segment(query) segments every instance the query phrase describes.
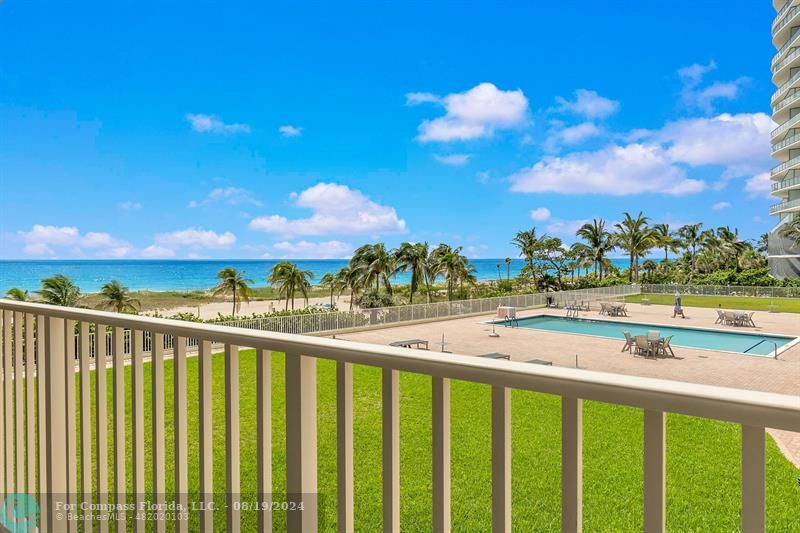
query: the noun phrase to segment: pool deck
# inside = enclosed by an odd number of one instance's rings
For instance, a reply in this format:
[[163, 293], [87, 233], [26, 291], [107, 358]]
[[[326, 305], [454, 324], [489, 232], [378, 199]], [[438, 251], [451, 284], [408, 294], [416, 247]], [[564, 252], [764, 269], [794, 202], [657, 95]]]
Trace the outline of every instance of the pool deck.
[[[439, 351], [443, 333], [446, 343], [445, 350], [458, 354], [475, 355], [492, 352], [508, 353], [512, 360], [540, 359], [550, 361], [557, 366], [576, 367], [576, 357], [579, 368], [608, 372], [786, 394], [800, 396], [800, 344], [796, 344], [781, 353], [777, 359], [673, 346], [676, 358], [644, 358], [620, 351], [623, 344], [621, 340], [520, 328], [495, 327], [500, 338], [490, 338], [491, 325], [480, 323], [494, 318], [492, 314], [385, 328], [340, 335], [336, 338], [386, 345], [396, 340], [416, 338], [428, 340], [432, 351]], [[800, 336], [800, 314], [757, 312], [753, 315], [757, 328], [744, 328], [714, 324], [717, 314], [715, 308], [684, 308], [687, 319], [671, 318], [672, 306], [627, 304], [628, 317], [606, 317], [598, 314], [598, 306], [594, 305], [591, 311], [579, 313], [581, 317], [606, 319], [619, 322], [622, 329], [627, 321], [669, 326], [688, 326], [714, 329]], [[796, 466], [800, 467], [800, 434], [769, 431], [786, 455]], [[546, 314], [565, 317], [565, 310], [535, 309], [519, 313], [519, 317]], [[495, 364], [502, 365], [505, 361], [499, 360]]]

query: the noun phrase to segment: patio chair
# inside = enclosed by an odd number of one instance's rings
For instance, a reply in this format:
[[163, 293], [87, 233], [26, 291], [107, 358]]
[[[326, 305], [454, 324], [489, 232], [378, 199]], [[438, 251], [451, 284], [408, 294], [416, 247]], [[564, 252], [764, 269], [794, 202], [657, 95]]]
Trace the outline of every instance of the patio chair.
[[670, 343], [673, 336], [670, 335], [661, 342], [659, 346], [659, 351], [666, 357], [668, 351], [672, 357], [675, 357], [674, 351], [672, 349]]
[[728, 325], [736, 325], [737, 323], [737, 319], [736, 314], [730, 311], [725, 311], [724, 314], [725, 320], [725, 324]]
[[623, 352], [627, 351], [631, 352], [636, 343], [635, 340], [631, 335], [629, 331], [625, 331], [623, 332], [625, 339], [625, 344], [621, 351]]
[[646, 336], [644, 335], [637, 335], [635, 338], [635, 353], [641, 355], [647, 356], [651, 354], [651, 345]]
[[660, 331], [656, 330], [648, 330], [647, 335], [647, 340], [653, 342], [653, 341], [657, 341], [661, 338], [660, 334]]
[[750, 326], [752, 327], [756, 327], [756, 326], [753, 320], [754, 312], [751, 312], [746, 316], [745, 320], [745, 324]]
[[608, 304], [604, 302], [600, 302], [600, 307], [599, 314], [601, 315], [608, 314]]
[[717, 309], [717, 318], [715, 322], [715, 324], [723, 324], [725, 321], [725, 315], [723, 310], [719, 309]]
[[618, 312], [623, 316], [627, 317], [628, 315], [627, 316], [626, 304], [624, 303], [618, 308]]

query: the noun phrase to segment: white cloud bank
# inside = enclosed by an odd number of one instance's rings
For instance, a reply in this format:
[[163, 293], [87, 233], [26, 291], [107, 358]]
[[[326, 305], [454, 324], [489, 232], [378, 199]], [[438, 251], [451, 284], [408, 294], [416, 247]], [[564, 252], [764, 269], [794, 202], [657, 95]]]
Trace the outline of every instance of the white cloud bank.
[[434, 154], [433, 157], [437, 162], [447, 165], [452, 166], [462, 166], [467, 164], [471, 156], [470, 154], [454, 154], [444, 155]]
[[742, 88], [750, 81], [748, 77], [741, 77], [735, 80], [727, 81], [716, 81], [703, 87], [703, 78], [710, 72], [716, 70], [717, 64], [713, 60], [706, 64], [694, 64], [680, 68], [677, 72], [682, 84], [681, 97], [683, 104], [690, 108], [698, 108], [708, 114], [713, 113], [715, 100], [732, 100], [738, 97]]
[[729, 202], [725, 201], [721, 201], [712, 205], [712, 210], [721, 210], [728, 209], [732, 208], [732, 204]]
[[312, 211], [311, 217], [292, 219], [276, 214], [254, 218], [248, 225], [251, 229], [268, 233], [287, 236], [306, 236], [339, 234], [343, 235], [366, 234], [377, 235], [381, 234], [402, 233], [406, 231], [406, 221], [398, 217], [394, 208], [376, 203], [361, 192], [340, 184], [332, 183], [319, 183], [299, 193], [293, 193], [291, 197], [297, 207], [305, 208]]
[[251, 129], [248, 124], [240, 123], [235, 123], [227, 124], [217, 117], [213, 115], [199, 114], [190, 114], [186, 114], [186, 119], [194, 131], [202, 133], [223, 134], [250, 133]]
[[551, 217], [551, 213], [549, 209], [545, 207], [540, 207], [535, 209], [530, 212], [530, 217], [534, 220], [539, 221], [543, 221], [547, 220]]
[[509, 177], [512, 191], [527, 193], [554, 192], [564, 194], [601, 194], [619, 196], [647, 193], [663, 193], [673, 195], [682, 195], [700, 192], [708, 186], [704, 181], [691, 178], [687, 169], [709, 165], [723, 166], [722, 179], [754, 175], [771, 166], [769, 138], [772, 120], [763, 113], [724, 114], [711, 118], [683, 119], [669, 123], [657, 131], [637, 131], [636, 141], [621, 145], [613, 144], [595, 151], [574, 152], [560, 157], [545, 157], [531, 167], [521, 169]]
[[524, 123], [527, 117], [528, 101], [522, 90], [500, 90], [493, 83], [484, 82], [462, 93], [454, 93], [441, 97], [428, 93], [410, 93], [406, 95], [407, 106], [423, 103], [434, 103], [442, 106], [445, 110], [445, 115], [434, 119], [424, 121], [419, 125], [417, 140], [421, 142], [444, 142], [475, 139], [493, 136], [496, 130], [513, 128]]
[[353, 246], [348, 243], [336, 240], [325, 241], [321, 242], [311, 242], [304, 240], [291, 242], [287, 241], [277, 242], [273, 246], [280, 258], [297, 259], [339, 259], [346, 258], [352, 255], [353, 250]]
[[214, 231], [194, 227], [167, 233], [160, 233], [155, 236], [155, 244], [162, 247], [172, 249], [183, 246], [194, 248], [230, 248], [235, 244], [237, 239], [235, 235], [230, 232], [218, 233]]
[[32, 256], [55, 256], [62, 253], [73, 256], [82, 256], [88, 251], [99, 257], [112, 257], [116, 258], [125, 257], [133, 251], [131, 245], [125, 241], [117, 239], [105, 232], [93, 232], [81, 233], [77, 227], [34, 224], [30, 231], [18, 231], [17, 236], [24, 242], [23, 253]]
[[280, 134], [284, 137], [296, 137], [302, 135], [303, 128], [287, 124], [288, 125], [283, 125], [278, 128]]
[[188, 205], [189, 208], [203, 207], [217, 202], [221, 202], [232, 206], [249, 204], [261, 207], [264, 204], [259, 200], [249, 191], [245, 189], [234, 187], [224, 187], [222, 188], [216, 188], [211, 190], [205, 199], [198, 201], [193, 199]]
[[579, 89], [575, 91], [573, 100], [569, 100], [560, 96], [556, 97], [556, 101], [559, 105], [555, 110], [561, 112], [567, 112], [579, 115], [591, 120], [605, 118], [617, 112], [620, 106], [620, 102], [599, 95], [596, 91], [584, 89]]

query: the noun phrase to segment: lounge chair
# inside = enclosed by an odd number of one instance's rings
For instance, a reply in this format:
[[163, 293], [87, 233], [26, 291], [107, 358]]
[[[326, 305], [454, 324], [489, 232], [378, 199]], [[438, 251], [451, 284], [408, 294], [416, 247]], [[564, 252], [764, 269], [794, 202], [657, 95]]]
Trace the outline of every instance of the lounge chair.
[[635, 352], [636, 354], [648, 356], [652, 353], [651, 347], [651, 343], [647, 339], [646, 335], [637, 335], [635, 338]]
[[719, 309], [717, 309], [717, 318], [715, 322], [715, 324], [723, 324], [725, 321], [725, 315], [723, 310]]
[[629, 331], [625, 331], [623, 332], [625, 339], [625, 344], [621, 351], [623, 352], [627, 351], [631, 352], [636, 343], [635, 339], [631, 336]]
[[669, 336], [665, 338], [662, 341], [659, 346], [659, 351], [666, 357], [668, 351], [672, 357], [676, 357], [671, 347], [670, 343], [673, 336]]

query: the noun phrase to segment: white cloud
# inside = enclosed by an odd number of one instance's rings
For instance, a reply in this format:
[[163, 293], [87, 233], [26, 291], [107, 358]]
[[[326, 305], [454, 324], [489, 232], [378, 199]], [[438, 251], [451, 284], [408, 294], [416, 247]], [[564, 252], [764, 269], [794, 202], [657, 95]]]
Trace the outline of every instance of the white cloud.
[[684, 119], [668, 123], [659, 131], [653, 134], [652, 139], [667, 145], [668, 154], [673, 160], [694, 166], [711, 165], [720, 165], [726, 167], [724, 178], [730, 178], [751, 175], [769, 168], [774, 163], [771, 158], [770, 132], [775, 125], [770, 117], [763, 113], [743, 113], [734, 115], [723, 114], [710, 118], [700, 118]]
[[168, 258], [173, 257], [177, 254], [174, 250], [166, 247], [155, 245], [150, 245], [141, 251], [141, 256], [145, 258]]
[[582, 116], [588, 119], [598, 119], [605, 118], [617, 112], [620, 106], [620, 102], [599, 95], [596, 91], [584, 89], [579, 89], [574, 92], [575, 97], [574, 100], [569, 100], [559, 96], [555, 98], [559, 105], [555, 111], [568, 112]]
[[486, 244], [478, 244], [476, 245], [469, 245], [464, 248], [464, 251], [468, 258], [473, 259], [480, 259], [482, 256], [489, 248]]
[[685, 170], [674, 165], [664, 150], [656, 145], [630, 144], [625, 146], [609, 146], [594, 152], [575, 152], [562, 157], [547, 157], [529, 168], [521, 170], [511, 176], [512, 191], [529, 193], [540, 192], [553, 192], [565, 194], [602, 194], [620, 196], [643, 193], [664, 193], [672, 195], [681, 195], [702, 191], [706, 183], [688, 177]]
[[406, 105], [410, 106], [425, 103], [438, 103], [442, 100], [440, 97], [434, 94], [427, 92], [412, 92], [406, 94]]
[[126, 201], [119, 204], [119, 208], [125, 210], [137, 210], [142, 208], [143, 207], [141, 203], [137, 202], [130, 201]]
[[443, 164], [453, 166], [462, 166], [468, 163], [471, 156], [470, 154], [456, 154], [442, 155], [434, 154], [433, 157], [435, 160]]
[[284, 241], [273, 244], [273, 248], [278, 251], [281, 258], [302, 259], [312, 258], [317, 259], [336, 259], [349, 257], [353, 253], [353, 248], [351, 244], [336, 240], [325, 241], [321, 242], [310, 242], [305, 240], [295, 241], [296, 242]]
[[534, 220], [539, 221], [543, 221], [547, 220], [551, 217], [551, 213], [549, 209], [545, 207], [540, 207], [535, 209], [530, 212], [530, 217]]
[[85, 249], [95, 250], [95, 255], [101, 257], [123, 257], [133, 250], [127, 242], [119, 240], [104, 232], [89, 232], [82, 234], [77, 227], [67, 226], [56, 226], [35, 224], [30, 231], [20, 231], [16, 234], [25, 244], [23, 250], [24, 254], [41, 256], [46, 255], [56, 255], [57, 250], [65, 251], [69, 255], [82, 255]]
[[763, 172], [758, 174], [757, 174], [750, 178], [745, 183], [745, 190], [751, 198], [756, 197], [766, 198], [774, 200], [776, 199], [771, 195], [771, 187], [774, 182], [770, 178], [769, 172]]
[[576, 145], [588, 139], [600, 136], [604, 133], [602, 129], [592, 122], [585, 122], [572, 126], [565, 126], [563, 121], [551, 121], [551, 127], [544, 145], [545, 150], [549, 152], [554, 152], [558, 150], [561, 145]]
[[712, 205], [712, 210], [722, 210], [732, 208], [732, 204], [729, 202], [725, 201], [721, 201], [716, 203]]
[[283, 125], [278, 128], [280, 134], [284, 137], [294, 137], [302, 135], [303, 128], [287, 124], [288, 125]]
[[422, 121], [417, 138], [420, 142], [438, 141], [443, 142], [491, 137], [496, 130], [512, 128], [524, 124], [528, 107], [527, 99], [521, 90], [502, 91], [491, 83], [484, 82], [463, 93], [452, 93], [438, 100], [428, 93], [409, 93], [406, 103], [436, 102], [443, 106], [446, 112], [444, 116], [435, 119]]
[[589, 219], [563, 220], [557, 220], [555, 219], [545, 226], [545, 231], [550, 234], [574, 237], [577, 230], [590, 221]]
[[741, 77], [735, 80], [727, 81], [716, 81], [704, 87], [701, 87], [704, 76], [718, 67], [714, 61], [710, 61], [707, 65], [697, 64], [683, 67], [678, 70], [678, 75], [682, 83], [681, 97], [684, 104], [691, 108], [698, 108], [709, 114], [714, 111], [714, 101], [719, 99], [730, 100], [737, 98], [743, 86], [750, 81], [748, 77]]
[[198, 201], [193, 200], [189, 202], [188, 207], [193, 208], [202, 207], [217, 202], [224, 202], [225, 204], [234, 206], [248, 204], [258, 206], [263, 206], [262, 202], [253, 196], [251, 192], [241, 188], [233, 187], [226, 187], [222, 188], [216, 188], [211, 190], [205, 199]]
[[199, 114], [190, 114], [186, 114], [186, 119], [190, 124], [192, 129], [197, 132], [206, 133], [223, 134], [250, 133], [251, 129], [249, 125], [242, 123], [235, 123], [227, 124], [217, 117], [213, 115]]
[[337, 183], [319, 183], [299, 193], [293, 193], [291, 197], [297, 207], [311, 209], [311, 217], [291, 220], [281, 215], [260, 216], [250, 221], [249, 228], [256, 230], [274, 234], [290, 236], [295, 235], [358, 234], [374, 234], [402, 233], [406, 231], [406, 221], [398, 217], [394, 208], [376, 203], [359, 191]]
[[217, 233], [211, 230], [205, 230], [201, 228], [187, 228], [187, 229], [164, 233], [157, 234], [154, 239], [157, 246], [172, 249], [182, 246], [197, 248], [230, 248], [235, 244], [237, 239], [235, 235], [231, 232]]

